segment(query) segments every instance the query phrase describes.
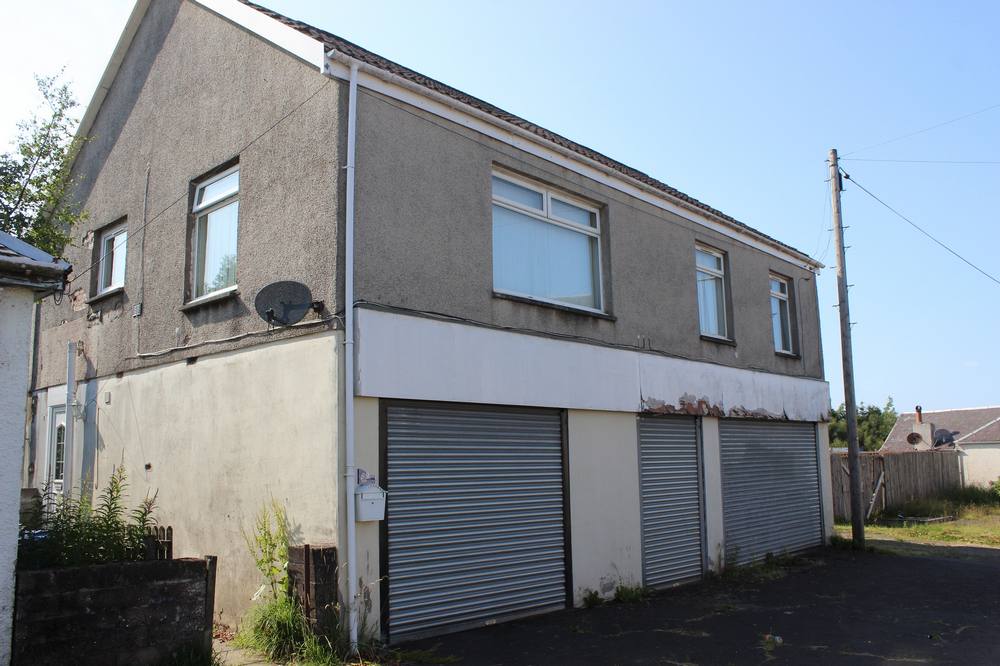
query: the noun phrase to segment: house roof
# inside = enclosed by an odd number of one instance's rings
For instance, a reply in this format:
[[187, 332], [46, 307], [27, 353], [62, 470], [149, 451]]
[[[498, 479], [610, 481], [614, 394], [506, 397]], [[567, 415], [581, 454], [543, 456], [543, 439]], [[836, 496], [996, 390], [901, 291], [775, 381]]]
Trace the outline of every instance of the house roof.
[[0, 285], [8, 285], [27, 286], [38, 289], [48, 289], [60, 286], [64, 278], [71, 268], [70, 264], [51, 255], [5, 232], [0, 232]]
[[329, 32], [288, 17], [248, 0], [238, 1], [324, 44], [325, 50], [335, 50], [357, 60], [412, 82], [490, 115], [500, 120], [528, 131], [547, 141], [551, 142], [662, 192], [714, 217], [719, 218], [769, 243], [782, 248], [813, 268], [823, 268], [821, 264], [803, 252], [772, 237], [682, 192], [651, 176], [502, 109], [496, 106], [387, 59]]
[[[996, 443], [1000, 442], [1000, 406], [934, 411], [922, 411], [923, 423], [932, 423], [935, 429], [946, 429], [953, 433], [956, 444], [962, 445], [967, 444]], [[916, 413], [900, 413], [881, 450], [886, 451], [910, 451], [914, 448], [905, 440], [912, 431]]]

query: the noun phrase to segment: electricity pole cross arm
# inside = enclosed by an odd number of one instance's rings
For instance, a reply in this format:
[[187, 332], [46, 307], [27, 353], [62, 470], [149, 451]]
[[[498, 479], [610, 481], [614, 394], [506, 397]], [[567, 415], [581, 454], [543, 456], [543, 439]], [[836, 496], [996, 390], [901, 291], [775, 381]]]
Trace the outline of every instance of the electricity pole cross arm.
[[831, 149], [829, 153], [830, 177], [832, 196], [833, 227], [837, 251], [838, 308], [840, 321], [842, 361], [847, 427], [852, 533], [852, 540], [855, 548], [864, 548], [865, 543], [864, 526], [865, 516], [861, 486], [860, 455], [857, 428], [857, 418], [853, 366], [853, 357], [846, 264], [841, 205], [842, 184], [839, 167], [837, 149]]

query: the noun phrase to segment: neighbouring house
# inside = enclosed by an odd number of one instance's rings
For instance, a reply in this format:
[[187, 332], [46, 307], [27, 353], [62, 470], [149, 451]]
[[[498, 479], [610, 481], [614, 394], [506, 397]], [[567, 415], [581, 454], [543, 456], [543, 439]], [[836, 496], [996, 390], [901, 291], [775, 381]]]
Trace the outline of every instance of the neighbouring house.
[[902, 452], [937, 449], [952, 449], [958, 451], [962, 465], [964, 484], [990, 484], [1000, 479], [1000, 406], [927, 411], [917, 406], [914, 412], [900, 414], [880, 450], [884, 452]]
[[[218, 553], [217, 610], [230, 622], [246, 609], [259, 581], [240, 532], [271, 497], [287, 506], [296, 542], [337, 544], [345, 609], [393, 642], [579, 604], [589, 589], [609, 596], [618, 584], [663, 587], [697, 579], [710, 570], [823, 544], [832, 531], [827, 419], [830, 398], [822, 364], [815, 259], [639, 171], [317, 28], [238, 0], [139, 1], [81, 126], [90, 137], [73, 166], [88, 217], [68, 251], [78, 268], [61, 304], [47, 300], [41, 314], [29, 487], [46, 483], [56, 428], [71, 402], [78, 422], [63, 492], [87, 492], [105, 482], [115, 465], [126, 465], [135, 494], [159, 490], [160, 518], [173, 525], [176, 555]], [[371, 480], [388, 490], [387, 515], [380, 522], [374, 489]], [[282, 301], [268, 285], [285, 280], [303, 284]], [[67, 388], [67, 344], [76, 343], [75, 385]], [[300, 311], [295, 325], [275, 325], [287, 308]]]
[[25, 419], [30, 382], [32, 344], [35, 316], [35, 298], [48, 293], [61, 292], [70, 266], [33, 246], [4, 232], [0, 232], [0, 454], [4, 464], [0, 466], [0, 665], [9, 663], [11, 655], [11, 635], [19, 521], [23, 452], [25, 441]]

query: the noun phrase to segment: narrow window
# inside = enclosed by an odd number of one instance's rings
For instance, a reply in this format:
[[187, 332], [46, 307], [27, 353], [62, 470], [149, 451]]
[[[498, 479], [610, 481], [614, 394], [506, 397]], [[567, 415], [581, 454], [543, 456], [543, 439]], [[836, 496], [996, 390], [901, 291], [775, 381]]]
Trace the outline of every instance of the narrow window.
[[599, 246], [600, 233], [599, 210], [591, 205], [556, 191], [504, 175], [493, 174], [492, 182], [493, 204], [493, 279], [494, 291], [598, 312], [602, 310]]
[[127, 223], [123, 223], [112, 226], [100, 234], [98, 281], [98, 294], [106, 292], [124, 286], [127, 254]]
[[770, 301], [774, 347], [776, 352], [794, 353], [792, 335], [792, 324], [790, 290], [790, 283], [787, 279], [773, 275], [769, 279], [770, 287]]
[[696, 276], [699, 311], [700, 333], [707, 336], [729, 339], [728, 331], [725, 274], [725, 254], [699, 246], [696, 250]]
[[196, 299], [236, 286], [239, 179], [239, 168], [235, 167], [202, 182], [197, 185], [192, 212], [196, 216], [193, 236], [194, 250], [194, 261], [193, 294]]
[[53, 466], [53, 481], [58, 482], [60, 485], [64, 480], [65, 454], [65, 434], [66, 430], [65, 425], [60, 424], [57, 427], [55, 435], [55, 448]]

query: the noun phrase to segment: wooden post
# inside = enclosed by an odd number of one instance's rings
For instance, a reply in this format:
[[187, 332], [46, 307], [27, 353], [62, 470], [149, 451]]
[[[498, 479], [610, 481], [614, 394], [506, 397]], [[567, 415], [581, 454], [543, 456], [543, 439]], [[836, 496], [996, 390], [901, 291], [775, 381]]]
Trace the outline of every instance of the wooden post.
[[853, 369], [853, 358], [846, 265], [841, 206], [841, 179], [836, 148], [829, 152], [830, 178], [832, 196], [833, 226], [836, 241], [837, 257], [838, 304], [841, 333], [841, 342], [848, 443], [848, 458], [850, 473], [852, 537], [855, 548], [865, 548], [864, 524], [865, 520], [862, 494], [857, 427], [857, 417]]

